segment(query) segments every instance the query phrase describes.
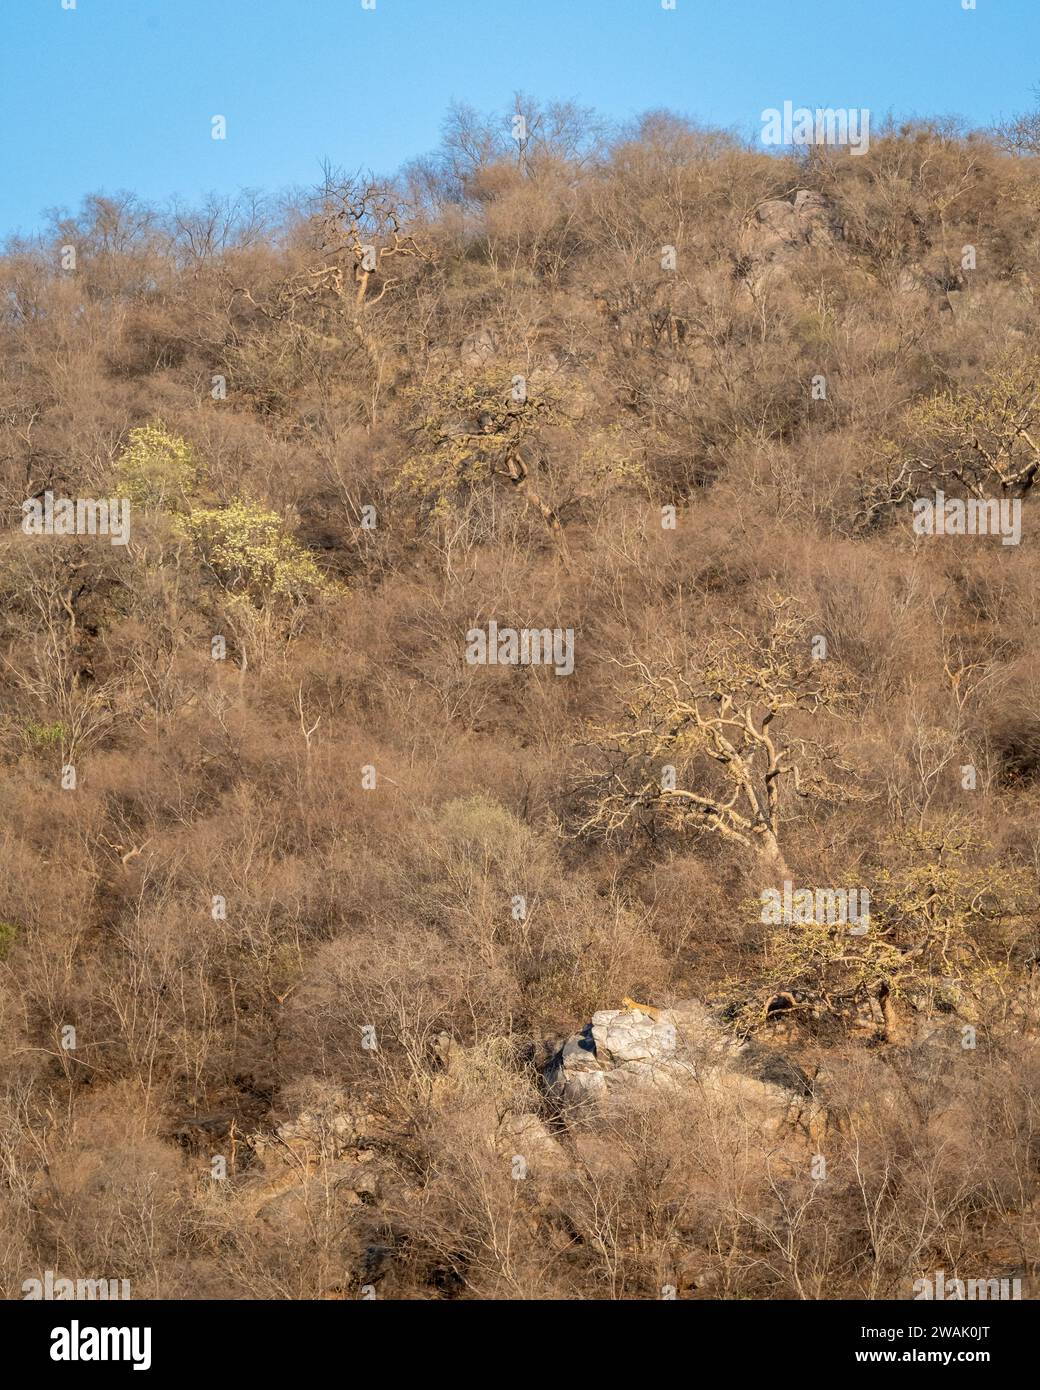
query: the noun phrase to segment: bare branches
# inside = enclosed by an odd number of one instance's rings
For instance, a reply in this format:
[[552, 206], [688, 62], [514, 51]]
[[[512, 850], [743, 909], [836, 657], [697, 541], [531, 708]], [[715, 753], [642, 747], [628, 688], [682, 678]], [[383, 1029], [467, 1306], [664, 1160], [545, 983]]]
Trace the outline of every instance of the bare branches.
[[308, 729], [307, 724], [308, 716], [305, 712], [305, 707], [303, 695], [303, 684], [301, 680], [296, 698], [295, 705], [299, 718], [301, 734], [305, 742], [308, 758], [311, 750], [311, 741], [321, 721], [320, 713]]
[[[601, 730], [597, 742], [610, 767], [591, 776], [585, 790], [588, 810], [578, 834], [613, 836], [638, 824], [651, 833], [658, 820], [674, 830], [710, 832], [758, 852], [763, 860], [786, 876], [787, 868], [777, 840], [783, 788], [789, 777], [803, 796], [809, 794], [790, 755], [797, 749], [803, 761], [817, 762], [819, 750], [804, 740], [783, 741], [776, 720], [788, 711], [815, 711], [833, 704], [839, 695], [823, 681], [818, 663], [811, 663], [801, 622], [791, 613], [786, 599], [772, 599], [768, 636], [757, 640], [734, 628], [727, 637], [711, 643], [696, 670], [687, 674], [671, 666], [658, 671], [640, 659], [617, 663], [638, 682], [628, 706], [629, 724], [619, 729]], [[817, 777], [813, 794], [840, 795], [840, 788]]]
[[[314, 218], [315, 240], [321, 260], [278, 281], [265, 297], [256, 296], [248, 286], [236, 285], [231, 291], [231, 301], [240, 298], [270, 323], [285, 323], [309, 346], [337, 349], [344, 347], [343, 332], [352, 333], [375, 363], [377, 379], [381, 375], [383, 352], [379, 340], [365, 323], [365, 311], [380, 303], [400, 282], [402, 277], [386, 275], [386, 262], [394, 255], [431, 264], [432, 252], [421, 245], [413, 232], [405, 230], [409, 215], [390, 189], [373, 184], [337, 181], [327, 168], [320, 209]], [[372, 292], [373, 276], [378, 287]]]
[[358, 308], [365, 304], [371, 278], [375, 273], [382, 281], [379, 291], [366, 303], [377, 304], [400, 279], [385, 275], [384, 263], [396, 255], [429, 263], [433, 260], [431, 250], [420, 245], [414, 233], [405, 230], [406, 214], [390, 188], [374, 183], [336, 182], [330, 170], [326, 169], [322, 209], [318, 217], [320, 243], [325, 256], [345, 261], [349, 265], [355, 287], [354, 302]]
[[1036, 385], [1040, 361], [1035, 354], [1010, 353], [1001, 358], [977, 385], [962, 391], [947, 391], [914, 404], [906, 415], [904, 439], [885, 445], [883, 475], [865, 488], [863, 505], [854, 522], [855, 529], [868, 529], [885, 513], [919, 496], [923, 488], [955, 487], [977, 500], [994, 494], [1019, 499], [1031, 492], [1040, 469], [1040, 386]]

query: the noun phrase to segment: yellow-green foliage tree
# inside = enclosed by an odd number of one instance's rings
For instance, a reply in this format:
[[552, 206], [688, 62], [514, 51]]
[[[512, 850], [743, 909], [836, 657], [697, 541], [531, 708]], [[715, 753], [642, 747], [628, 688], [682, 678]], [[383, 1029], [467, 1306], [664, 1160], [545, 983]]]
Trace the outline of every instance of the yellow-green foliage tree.
[[1040, 463], [1040, 446], [1036, 430], [1040, 417], [1040, 356], [1018, 352], [1005, 355], [975, 387], [961, 393], [947, 392], [924, 401], [912, 410], [910, 417], [911, 432], [908, 453], [910, 461], [940, 480], [954, 478], [973, 496], [984, 496], [995, 490], [1019, 497], [1032, 488]]
[[313, 557], [286, 532], [281, 516], [253, 501], [236, 498], [226, 506], [200, 506], [193, 495], [203, 468], [191, 443], [170, 433], [160, 421], [131, 430], [129, 445], [115, 466], [118, 491], [138, 505], [173, 513], [175, 532], [189, 539], [212, 574], [231, 595], [261, 605], [266, 599], [304, 599], [327, 587]]
[[284, 531], [284, 524], [278, 514], [252, 502], [237, 500], [226, 507], [193, 509], [184, 521], [185, 530], [200, 551], [205, 563], [223, 587], [232, 594], [260, 602], [269, 596], [283, 598], [303, 598], [325, 589], [325, 582], [312, 556]]
[[573, 400], [565, 411], [560, 391], [544, 382], [530, 389], [524, 379], [490, 367], [476, 373], [452, 372], [412, 389], [411, 400], [419, 422], [413, 433], [413, 448], [398, 478], [397, 488], [419, 500], [432, 516], [442, 516], [469, 491], [486, 485], [496, 476], [522, 488], [530, 502], [550, 520], [551, 512], [528, 485], [529, 449], [541, 427], [565, 425], [574, 411]]
[[906, 831], [887, 847], [890, 864], [867, 876], [870, 899], [863, 932], [853, 932], [847, 922], [792, 921], [775, 927], [768, 943], [768, 994], [790, 990], [838, 1017], [871, 996], [882, 1002], [889, 1033], [902, 1029], [907, 1008], [956, 1016], [969, 1022], [980, 1016], [981, 1006], [998, 1004], [1011, 978], [1009, 964], [1029, 927], [1027, 915], [1036, 911], [1036, 891], [1024, 869], [995, 860], [967, 825], [954, 818], [936, 827]]
[[125, 497], [138, 506], [177, 511], [184, 508], [198, 480], [201, 467], [193, 446], [187, 441], [171, 434], [160, 421], [130, 431], [129, 443], [117, 462], [115, 471], [118, 494]]
[[977, 384], [964, 390], [947, 390], [914, 403], [905, 414], [903, 439], [887, 441], [883, 447], [883, 476], [868, 486], [863, 517], [869, 523], [887, 509], [916, 498], [924, 488], [938, 488], [979, 499], [996, 496], [1023, 497], [1032, 490], [1040, 467], [1040, 357], [1034, 352], [1011, 351], [1002, 355]]

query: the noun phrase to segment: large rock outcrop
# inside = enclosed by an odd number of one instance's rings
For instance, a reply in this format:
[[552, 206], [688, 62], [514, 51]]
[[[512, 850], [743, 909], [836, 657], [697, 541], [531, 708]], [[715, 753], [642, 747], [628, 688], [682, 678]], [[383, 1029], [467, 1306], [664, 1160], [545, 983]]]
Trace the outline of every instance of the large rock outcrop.
[[810, 190], [797, 190], [792, 199], [772, 199], [760, 204], [740, 235], [737, 251], [737, 265], [740, 276], [755, 292], [790, 271], [811, 253], [831, 253], [844, 238], [844, 223], [835, 205], [823, 195]]
[[811, 1084], [802, 1069], [780, 1052], [733, 1037], [700, 1001], [689, 1000], [650, 1015], [637, 1007], [598, 1011], [587, 1026], [564, 1042], [544, 1071], [549, 1091], [566, 1105], [605, 1105], [621, 1101], [639, 1091], [675, 1091], [694, 1087], [709, 1099], [753, 1109], [762, 1119], [781, 1124], [815, 1112]]

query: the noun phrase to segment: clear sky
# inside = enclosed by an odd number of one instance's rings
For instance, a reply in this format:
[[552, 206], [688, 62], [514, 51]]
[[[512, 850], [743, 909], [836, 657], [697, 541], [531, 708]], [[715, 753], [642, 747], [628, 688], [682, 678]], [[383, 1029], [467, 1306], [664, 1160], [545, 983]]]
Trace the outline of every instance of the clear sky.
[[[661, 0], [377, 0], [373, 11], [358, 0], [74, 0], [0, 0], [0, 234], [34, 230], [49, 207], [76, 207], [84, 193], [130, 190], [153, 202], [250, 187], [270, 192], [317, 182], [323, 157], [344, 168], [386, 171], [434, 146], [448, 105], [462, 100], [481, 110], [505, 109], [517, 89], [539, 99], [574, 99], [619, 120], [663, 106], [707, 122], [757, 133], [761, 109], [783, 104], [869, 108], [873, 114], [960, 115], [980, 125], [1032, 106], [1040, 74], [1040, 0], [981, 0], [967, 12], [959, 0], [675, 0], [675, 10], [663, 10]], [[226, 116], [227, 140], [211, 139], [211, 117]]]

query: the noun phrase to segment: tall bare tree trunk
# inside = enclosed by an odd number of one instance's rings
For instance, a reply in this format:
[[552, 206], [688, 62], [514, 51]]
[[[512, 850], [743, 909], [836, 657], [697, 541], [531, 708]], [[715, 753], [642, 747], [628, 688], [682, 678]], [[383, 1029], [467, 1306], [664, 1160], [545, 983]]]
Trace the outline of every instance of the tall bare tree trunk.
[[792, 878], [791, 872], [774, 834], [771, 830], [764, 830], [758, 838], [757, 850], [759, 863], [769, 886], [781, 887], [784, 881]]
[[904, 1041], [906, 1032], [887, 983], [883, 983], [877, 997], [882, 1011], [884, 1030], [884, 1040], [890, 1044], [898, 1044]]

